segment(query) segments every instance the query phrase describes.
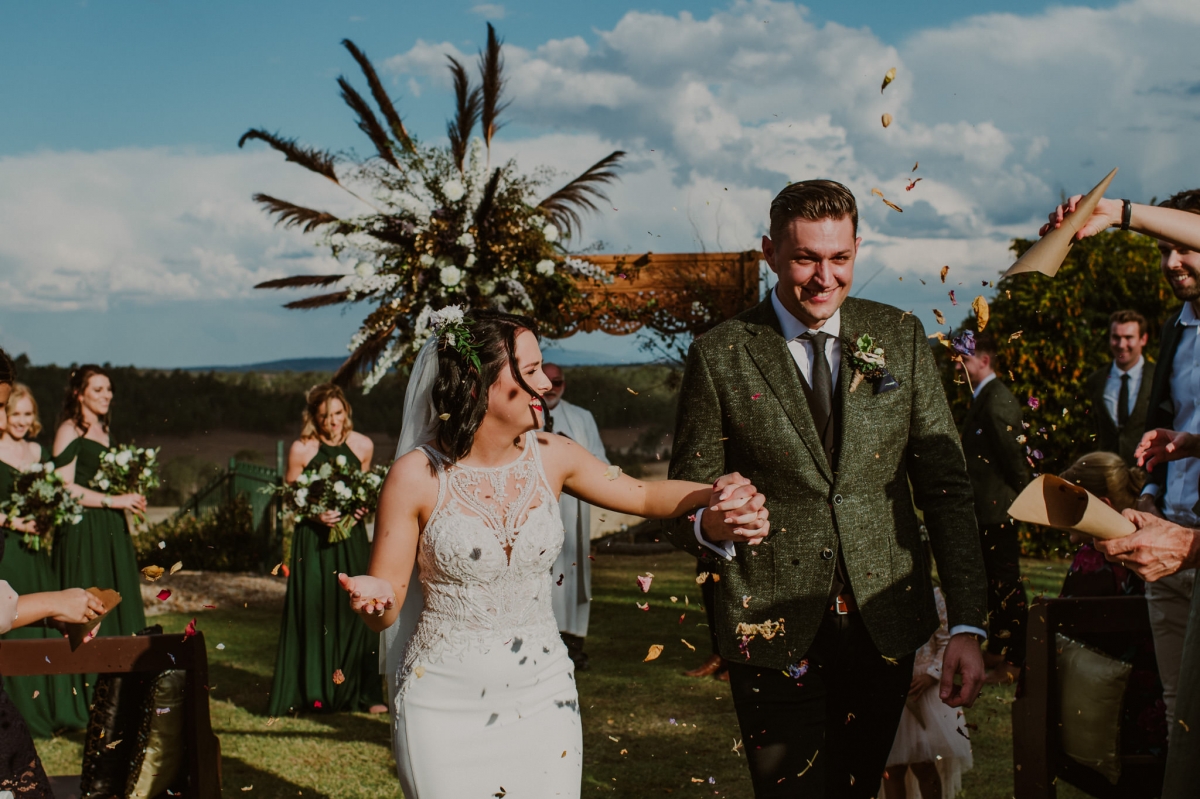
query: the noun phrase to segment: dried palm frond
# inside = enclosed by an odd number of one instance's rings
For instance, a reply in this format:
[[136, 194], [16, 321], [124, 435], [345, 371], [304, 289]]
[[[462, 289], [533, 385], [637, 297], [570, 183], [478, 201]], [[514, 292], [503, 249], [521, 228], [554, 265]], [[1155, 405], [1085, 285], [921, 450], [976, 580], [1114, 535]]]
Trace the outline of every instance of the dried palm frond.
[[278, 151], [284, 154], [287, 161], [295, 162], [314, 172], [322, 175], [335, 183], [339, 183], [334, 167], [335, 159], [334, 155], [326, 151], [305, 147], [297, 144], [295, 139], [287, 139], [260, 129], [249, 129], [238, 141], [239, 148], [243, 147], [247, 140], [254, 139], [263, 141]]
[[259, 193], [254, 195], [252, 199], [256, 202], [266, 207], [268, 213], [277, 216], [276, 224], [281, 224], [286, 228], [298, 226], [306, 233], [312, 232], [322, 226], [339, 221], [337, 217], [329, 213], [303, 207], [291, 203], [268, 195]]
[[364, 99], [343, 76], [336, 79], [341, 89], [341, 96], [346, 103], [358, 116], [358, 126], [374, 143], [380, 157], [395, 167], [400, 169], [400, 165], [392, 151], [392, 144], [380, 122]]
[[265, 281], [255, 285], [254, 289], [277, 289], [313, 286], [324, 287], [333, 285], [348, 276], [347, 275], [299, 275]]
[[390, 342], [396, 326], [390, 325], [369, 338], [358, 347], [337, 370], [333, 377], [332, 382], [343, 387], [348, 386], [358, 374], [369, 371], [374, 364], [383, 353]]
[[452, 56], [446, 56], [451, 64], [450, 69], [452, 73], [456, 98], [456, 111], [455, 118], [449, 122], [447, 126], [453, 160], [460, 172], [463, 171], [470, 135], [479, 118], [481, 110], [481, 91], [479, 87], [471, 88], [469, 78], [462, 64]]
[[508, 106], [507, 102], [501, 104], [500, 100], [506, 81], [503, 75], [503, 59], [501, 51], [501, 41], [497, 38], [494, 27], [488, 22], [488, 35], [487, 50], [479, 53], [479, 66], [481, 77], [482, 103], [481, 112], [481, 125], [485, 144], [490, 150], [490, 143], [495, 133], [501, 126], [498, 120], [499, 116]]
[[481, 231], [485, 228], [495, 204], [495, 197], [501, 175], [502, 169], [496, 168], [486, 185], [474, 217], [474, 223], [477, 229]]
[[350, 39], [344, 39], [342, 43], [358, 63], [368, 83], [374, 98], [388, 124], [393, 134], [403, 147], [409, 151], [415, 153], [416, 148], [393, 104], [386, 92], [372, 64], [365, 54]]
[[327, 294], [317, 295], [288, 303], [282, 307], [290, 309], [313, 309], [342, 303], [348, 301], [349, 295], [349, 291], [342, 291]]
[[568, 234], [582, 225], [580, 210], [597, 211], [597, 201], [608, 201], [602, 186], [617, 179], [616, 169], [626, 152], [617, 150], [590, 167], [582, 174], [540, 202], [537, 207], [543, 210], [553, 223]]

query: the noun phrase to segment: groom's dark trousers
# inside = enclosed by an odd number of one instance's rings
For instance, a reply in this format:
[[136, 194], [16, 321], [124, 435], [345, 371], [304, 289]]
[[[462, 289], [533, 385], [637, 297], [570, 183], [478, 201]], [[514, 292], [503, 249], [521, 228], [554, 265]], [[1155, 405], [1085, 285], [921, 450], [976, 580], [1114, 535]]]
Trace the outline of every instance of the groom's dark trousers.
[[[929, 345], [918, 320], [892, 307], [850, 298], [841, 305], [841, 362], [836, 386], [818, 384], [815, 346], [811, 386], [789, 352], [770, 298], [693, 342], [684, 373], [670, 477], [705, 482], [737, 470], [766, 495], [772, 533], [759, 545], [736, 544], [730, 558], [722, 557], [698, 541], [691, 521], [681, 518], [667, 528], [673, 543], [702, 558], [716, 577], [717, 642], [730, 667], [731, 686], [757, 798], [865, 799], [876, 795], [912, 676], [913, 656], [939, 625], [917, 508], [921, 509], [941, 578], [951, 627], [985, 628], [986, 618], [985, 578], [971, 490], [962, 450]], [[854, 384], [853, 348], [864, 333], [885, 350], [888, 376]], [[838, 596], [846, 598], [848, 613], [837, 613]]]

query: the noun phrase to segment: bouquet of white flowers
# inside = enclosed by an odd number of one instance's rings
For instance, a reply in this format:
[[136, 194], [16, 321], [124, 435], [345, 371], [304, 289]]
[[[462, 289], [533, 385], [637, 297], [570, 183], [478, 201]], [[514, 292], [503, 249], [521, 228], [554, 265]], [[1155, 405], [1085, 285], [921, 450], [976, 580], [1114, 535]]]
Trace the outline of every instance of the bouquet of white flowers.
[[66, 482], [60, 477], [52, 462], [34, 464], [16, 477], [11, 497], [0, 499], [0, 514], [4, 514], [9, 520], [24, 519], [33, 519], [39, 533], [25, 533], [22, 543], [35, 552], [44, 547], [49, 552], [53, 530], [61, 525], [80, 523], [83, 509], [78, 500], [68, 491]]
[[134, 494], [144, 495], [160, 486], [161, 481], [157, 471], [158, 448], [143, 448], [125, 445], [106, 451], [100, 460], [100, 468], [91, 480], [91, 487], [109, 495]]
[[374, 512], [378, 505], [381, 493], [382, 486], [390, 467], [382, 465], [377, 465], [367, 472], [358, 472], [354, 487], [354, 494], [359, 506], [367, 508], [369, 512]]
[[[338, 455], [333, 462], [324, 462], [319, 468], [306, 470], [299, 475], [294, 483], [288, 483], [262, 491], [281, 497], [286, 507], [298, 515], [316, 518], [326, 511], [337, 511], [341, 516], [340, 521], [329, 529], [328, 543], [335, 543], [347, 540], [353, 527], [358, 520], [353, 517], [356, 510], [366, 506], [371, 494], [365, 490], [360, 500], [359, 487], [365, 482], [363, 478], [371, 474], [352, 467], [345, 455]], [[374, 497], [377, 502], [378, 494], [377, 489]]]

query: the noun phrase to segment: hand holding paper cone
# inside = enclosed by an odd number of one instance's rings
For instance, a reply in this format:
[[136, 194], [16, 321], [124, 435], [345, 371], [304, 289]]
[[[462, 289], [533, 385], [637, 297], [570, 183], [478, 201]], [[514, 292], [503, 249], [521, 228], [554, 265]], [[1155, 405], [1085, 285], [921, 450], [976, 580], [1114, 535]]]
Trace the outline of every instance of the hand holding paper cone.
[[1081, 533], [1099, 539], [1112, 539], [1124, 537], [1135, 532], [1135, 525], [1102, 500], [1081, 487], [1053, 475], [1041, 475], [1032, 481], [1018, 496], [1007, 512], [1015, 520]]
[[1067, 215], [1058, 228], [1050, 231], [1034, 245], [1004, 273], [1003, 277], [1026, 272], [1038, 272], [1053, 277], [1061, 266], [1074, 242], [1075, 236], [1092, 214], [1118, 170], [1114, 168], [1104, 179], [1079, 201], [1074, 212]]

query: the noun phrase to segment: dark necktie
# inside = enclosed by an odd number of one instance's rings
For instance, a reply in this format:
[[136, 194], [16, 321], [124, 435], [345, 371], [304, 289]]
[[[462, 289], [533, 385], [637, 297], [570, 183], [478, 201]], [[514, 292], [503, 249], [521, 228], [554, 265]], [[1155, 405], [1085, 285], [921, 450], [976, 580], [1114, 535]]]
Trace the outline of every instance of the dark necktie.
[[1117, 425], [1119, 429], [1123, 429], [1128, 421], [1129, 415], [1128, 404], [1129, 406], [1129, 387], [1130, 375], [1126, 373], [1121, 375], [1120, 382], [1121, 382], [1117, 402]]
[[813, 404], [814, 420], [818, 430], [825, 431], [833, 410], [833, 390], [831, 369], [826, 354], [826, 344], [830, 335], [821, 331], [814, 332], [810, 331], [803, 334], [801, 339], [811, 342], [813, 353], [811, 376], [811, 384], [813, 392]]

